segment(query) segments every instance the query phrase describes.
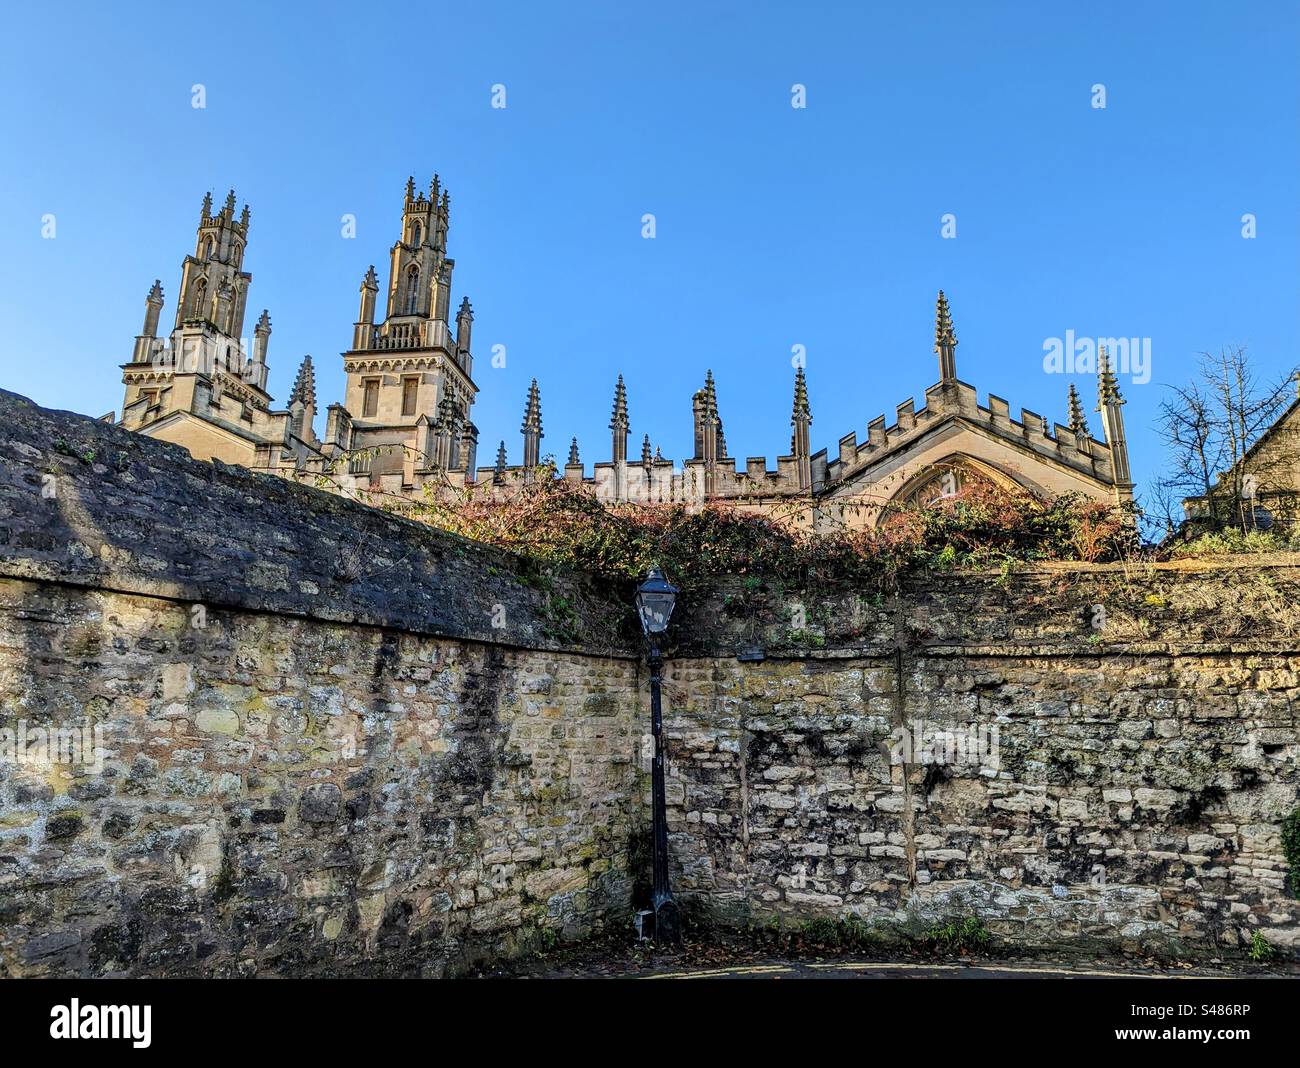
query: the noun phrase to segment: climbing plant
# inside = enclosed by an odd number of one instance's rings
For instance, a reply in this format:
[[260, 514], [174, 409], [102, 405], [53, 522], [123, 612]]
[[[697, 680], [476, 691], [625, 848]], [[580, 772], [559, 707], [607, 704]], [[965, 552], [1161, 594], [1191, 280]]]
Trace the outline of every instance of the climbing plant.
[[551, 477], [538, 477], [495, 500], [470, 490], [454, 498], [434, 494], [408, 508], [409, 517], [544, 562], [586, 570], [614, 580], [637, 580], [657, 563], [685, 590], [721, 575], [757, 578], [777, 577], [788, 586], [879, 580], [883, 576], [916, 568], [1004, 566], [1013, 560], [1116, 560], [1136, 549], [1133, 527], [1118, 510], [1072, 495], [1046, 500], [976, 482], [955, 495], [926, 505], [889, 508], [876, 528], [840, 528], [813, 534], [792, 523], [717, 502], [691, 509], [683, 505], [603, 504], [588, 490]]

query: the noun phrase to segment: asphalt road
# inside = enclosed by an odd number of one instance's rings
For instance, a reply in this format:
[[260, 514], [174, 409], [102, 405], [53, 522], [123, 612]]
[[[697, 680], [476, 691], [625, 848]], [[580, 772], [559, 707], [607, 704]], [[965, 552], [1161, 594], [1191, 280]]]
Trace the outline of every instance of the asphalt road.
[[1227, 973], [1184, 971], [1168, 972], [1024, 964], [986, 965], [909, 963], [872, 961], [796, 962], [791, 961], [741, 965], [729, 967], [662, 971], [636, 976], [640, 979], [681, 979], [844, 978], [1043, 979], [1099, 978], [1148, 979], [1221, 979], [1239, 977]]

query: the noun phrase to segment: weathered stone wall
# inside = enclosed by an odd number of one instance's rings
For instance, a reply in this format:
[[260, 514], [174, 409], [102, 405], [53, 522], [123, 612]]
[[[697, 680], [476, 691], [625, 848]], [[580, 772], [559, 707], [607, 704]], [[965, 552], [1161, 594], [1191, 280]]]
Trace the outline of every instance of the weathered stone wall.
[[[637, 661], [615, 646], [629, 611], [573, 579], [530, 572], [511, 557], [282, 481], [191, 461], [178, 449], [77, 417], [44, 412], [8, 394], [0, 396], [0, 729], [25, 732], [29, 759], [0, 759], [0, 974], [439, 974], [468, 961], [629, 921], [628, 843], [639, 833]], [[93, 733], [67, 736], [63, 753], [43, 752], [38, 731], [84, 725]]]
[[[980, 917], [994, 936], [1016, 944], [1204, 954], [1241, 949], [1258, 930], [1276, 947], [1299, 947], [1300, 904], [1286, 888], [1278, 825], [1298, 805], [1300, 573], [1293, 560], [1268, 567], [1041, 568], [1021, 576], [947, 575], [910, 583], [896, 598], [836, 596], [805, 604], [779, 591], [729, 590], [716, 603], [724, 643], [775, 646], [761, 664], [702, 654], [698, 634], [692, 655], [671, 661], [669, 724], [677, 753], [671, 819], [681, 887], [692, 900], [730, 923], [859, 916], [886, 939], [953, 919]], [[997, 740], [996, 761], [930, 746], [937, 730], [964, 731], [968, 737]], [[801, 623], [796, 641], [821, 648], [787, 650], [792, 616]]]
[[[90, 725], [102, 765], [0, 758], [0, 974], [441, 974], [471, 960], [627, 923], [642, 870], [649, 783], [639, 763], [648, 704], [628, 592], [533, 568], [510, 556], [278, 479], [194, 461], [176, 448], [0, 393], [0, 731]], [[727, 922], [858, 916], [886, 938], [942, 920], [978, 917], [1007, 942], [1208, 953], [1239, 949], [1258, 930], [1274, 945], [1297, 947], [1297, 901], [1285, 886], [1278, 824], [1297, 805], [1300, 562], [1286, 558], [1247, 566], [1041, 567], [1017, 573], [933, 575], [871, 590], [785, 589], [748, 579], [682, 603], [665, 681], [673, 882], [690, 905]], [[918, 724], [923, 744], [935, 727], [996, 732], [997, 759], [932, 761], [900, 751], [900, 730]]]

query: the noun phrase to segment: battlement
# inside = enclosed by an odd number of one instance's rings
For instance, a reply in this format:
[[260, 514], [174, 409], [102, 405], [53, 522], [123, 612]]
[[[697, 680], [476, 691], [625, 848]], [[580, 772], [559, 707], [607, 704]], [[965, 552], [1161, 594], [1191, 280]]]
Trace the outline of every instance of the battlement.
[[913, 397], [897, 404], [894, 423], [888, 425], [884, 414], [876, 417], [867, 424], [867, 441], [860, 444], [854, 431], [838, 441], [838, 456], [831, 464], [830, 479], [846, 479], [870, 467], [886, 455], [895, 453], [939, 425], [958, 418], [1005, 440], [1013, 440], [1043, 456], [1087, 474], [1109, 476], [1109, 447], [1105, 442], [1085, 436], [1081, 447], [1072, 429], [1057, 423], [1053, 434], [1044, 417], [1026, 408], [1021, 408], [1019, 421], [1011, 417], [1009, 402], [990, 392], [987, 407], [979, 404], [975, 388], [964, 382], [955, 381], [931, 386], [925, 392], [925, 406], [916, 411]]

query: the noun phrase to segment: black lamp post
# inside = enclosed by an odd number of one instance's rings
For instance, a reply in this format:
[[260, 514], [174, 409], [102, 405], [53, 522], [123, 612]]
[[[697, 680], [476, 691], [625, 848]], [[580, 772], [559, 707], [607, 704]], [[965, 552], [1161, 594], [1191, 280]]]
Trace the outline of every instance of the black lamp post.
[[679, 935], [677, 909], [669, 887], [666, 811], [664, 750], [662, 738], [661, 677], [663, 662], [659, 642], [668, 625], [678, 590], [668, 582], [660, 568], [654, 567], [637, 591], [636, 601], [641, 623], [649, 644], [649, 660], [651, 691], [652, 730], [654, 746], [652, 783], [653, 803], [653, 883], [654, 937], [657, 942], [675, 942]]

